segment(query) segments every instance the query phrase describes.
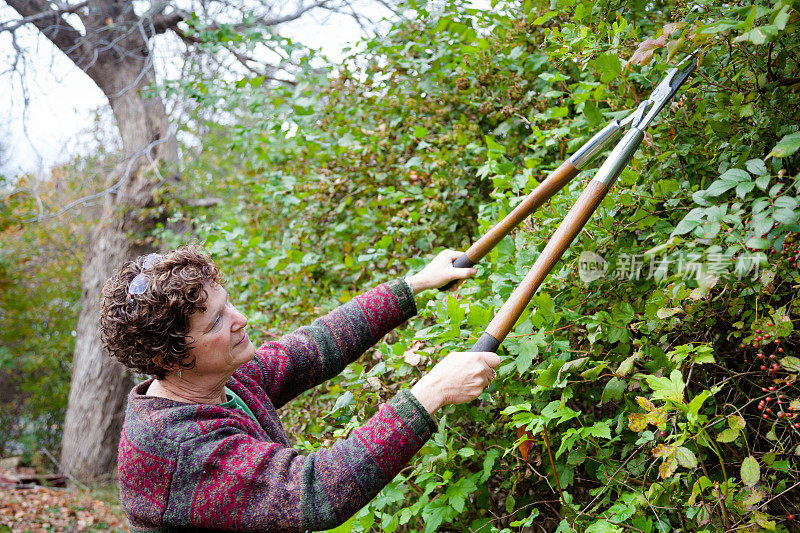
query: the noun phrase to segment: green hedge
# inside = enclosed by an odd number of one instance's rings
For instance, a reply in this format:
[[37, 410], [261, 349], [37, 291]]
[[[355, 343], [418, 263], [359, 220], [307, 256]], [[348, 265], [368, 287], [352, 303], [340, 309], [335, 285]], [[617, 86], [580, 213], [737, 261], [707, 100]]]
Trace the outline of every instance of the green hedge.
[[[441, 247], [465, 248], [605, 123], [637, 107], [673, 64], [690, 52], [700, 55], [698, 72], [649, 130], [650, 135], [575, 243], [554, 270], [502, 348], [503, 363], [492, 389], [474, 403], [442, 410], [439, 431], [404, 472], [367, 507], [338, 530], [653, 531], [786, 530], [798, 508], [800, 421], [798, 338], [798, 165], [800, 158], [797, 2], [552, 1], [494, 2], [491, 11], [478, 11], [461, 2], [439, 2], [436, 11], [412, 2], [386, 37], [369, 41], [345, 63], [327, 71], [317, 69], [289, 89], [256, 77], [229, 82], [194, 77], [177, 84], [202, 110], [187, 129], [203, 139], [187, 160], [182, 195], [208, 194], [225, 200], [215, 212], [176, 208], [174, 217], [188, 220], [228, 273], [230, 286], [263, 340], [302, 324], [371, 285], [418, 268]], [[528, 269], [594, 172], [589, 170], [505, 239], [479, 266], [479, 275], [454, 295], [426, 294], [419, 316], [325, 388], [310, 393], [290, 406], [285, 418], [303, 448], [314, 449], [348, 433], [399, 387], [406, 386], [449, 351], [468, 349]], [[591, 281], [580, 276], [581, 254], [592, 252], [605, 260], [605, 275]], [[211, 109], [226, 114], [223, 126], [203, 118]], [[241, 36], [243, 50], [260, 35]], [[185, 238], [162, 232], [168, 245]]]

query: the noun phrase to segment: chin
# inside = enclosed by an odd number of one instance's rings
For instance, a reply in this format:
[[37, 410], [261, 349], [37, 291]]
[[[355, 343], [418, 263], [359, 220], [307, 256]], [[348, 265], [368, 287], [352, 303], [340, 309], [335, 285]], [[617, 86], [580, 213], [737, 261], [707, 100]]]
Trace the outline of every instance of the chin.
[[255, 352], [255, 347], [252, 342], [248, 339], [247, 344], [248, 342], [248, 346], [244, 347], [245, 355], [245, 362], [249, 362], [250, 361], [254, 358]]

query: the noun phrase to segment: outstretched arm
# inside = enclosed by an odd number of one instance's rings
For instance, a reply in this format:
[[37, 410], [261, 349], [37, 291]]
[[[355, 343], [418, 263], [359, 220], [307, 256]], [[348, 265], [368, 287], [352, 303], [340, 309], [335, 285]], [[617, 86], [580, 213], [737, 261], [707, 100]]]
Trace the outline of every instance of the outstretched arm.
[[426, 289], [440, 286], [454, 279], [460, 280], [475, 274], [475, 269], [456, 269], [451, 264], [461, 253], [450, 250], [443, 251], [420, 272], [404, 280], [395, 280], [379, 286], [355, 298], [308, 325], [273, 342], [266, 343], [256, 351], [255, 364], [259, 365], [263, 379], [263, 386], [274, 405], [279, 407], [306, 390], [339, 374], [345, 366], [359, 357], [368, 349], [376, 344], [384, 335], [417, 313], [413, 295]]

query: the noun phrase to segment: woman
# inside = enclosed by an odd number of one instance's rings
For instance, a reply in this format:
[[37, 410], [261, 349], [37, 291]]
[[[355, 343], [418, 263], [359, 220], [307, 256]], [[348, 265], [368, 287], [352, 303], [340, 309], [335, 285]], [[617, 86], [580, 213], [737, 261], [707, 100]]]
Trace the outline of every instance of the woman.
[[121, 499], [133, 532], [167, 531], [177, 527], [248, 531], [296, 531], [328, 529], [340, 525], [367, 503], [398, 473], [437, 428], [431, 415], [443, 405], [467, 402], [477, 397], [494, 376], [499, 356], [486, 352], [449, 354], [411, 388], [401, 390], [364, 425], [326, 449], [304, 456], [293, 449], [275, 411], [292, 398], [336, 375], [388, 332], [415, 314], [414, 293], [474, 275], [475, 269], [456, 269], [451, 265], [458, 252], [441, 252], [420, 274], [386, 283], [359, 296], [305, 327], [256, 349], [246, 333], [247, 319], [230, 304], [218, 267], [198, 248], [190, 245], [163, 255], [152, 254], [127, 263], [104, 286], [101, 320], [102, 339], [109, 353], [128, 367], [154, 377], [136, 386], [130, 393], [118, 454]]

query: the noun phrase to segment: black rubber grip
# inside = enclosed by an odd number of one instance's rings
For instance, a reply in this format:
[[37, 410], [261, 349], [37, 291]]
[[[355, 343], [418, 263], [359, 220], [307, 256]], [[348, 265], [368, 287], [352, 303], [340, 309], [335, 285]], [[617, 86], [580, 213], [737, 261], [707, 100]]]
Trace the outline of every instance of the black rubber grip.
[[501, 342], [485, 331], [478, 340], [472, 347], [469, 352], [491, 352], [496, 353], [501, 343]]
[[[468, 256], [465, 253], [460, 256], [452, 263], [455, 268], [467, 268], [471, 267], [476, 264], [470, 260]], [[453, 280], [438, 289], [441, 291], [446, 291], [451, 288], [451, 287], [460, 280]]]

